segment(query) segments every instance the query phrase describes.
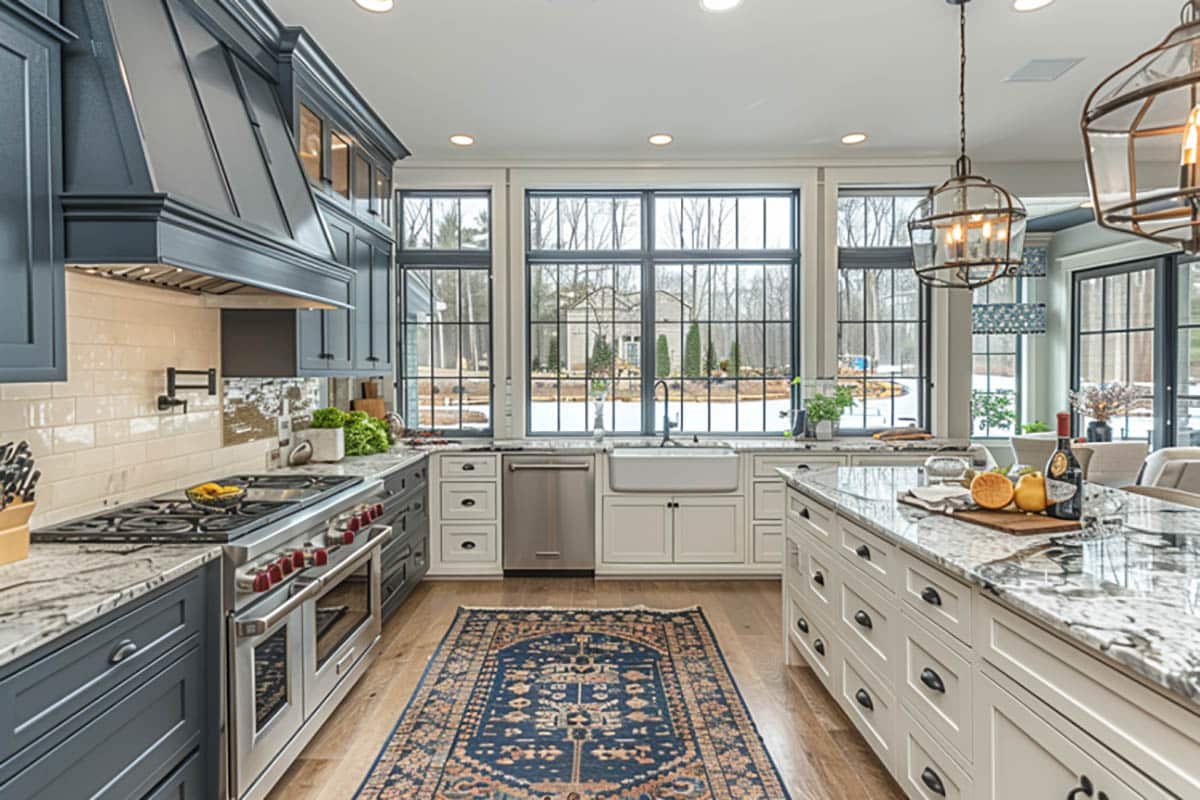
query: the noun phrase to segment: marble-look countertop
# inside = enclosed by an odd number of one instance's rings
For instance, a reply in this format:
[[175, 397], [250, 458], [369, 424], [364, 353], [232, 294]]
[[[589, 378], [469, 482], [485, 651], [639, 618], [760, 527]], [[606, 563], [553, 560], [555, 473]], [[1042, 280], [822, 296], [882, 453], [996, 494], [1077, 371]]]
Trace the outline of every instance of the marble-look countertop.
[[220, 556], [222, 551], [218, 545], [63, 544], [34, 542], [27, 560], [0, 566], [0, 667], [77, 628], [116, 609]]
[[1113, 489], [1088, 485], [1084, 512], [1100, 514], [1106, 522], [1093, 524], [1083, 533], [1018, 537], [901, 504], [896, 495], [924, 482], [922, 471], [915, 467], [841, 467], [806, 474], [779, 470], [790, 486], [957, 577], [985, 588], [1000, 602], [1044, 624], [1066, 638], [1120, 664], [1195, 705], [1200, 705], [1200, 511]]

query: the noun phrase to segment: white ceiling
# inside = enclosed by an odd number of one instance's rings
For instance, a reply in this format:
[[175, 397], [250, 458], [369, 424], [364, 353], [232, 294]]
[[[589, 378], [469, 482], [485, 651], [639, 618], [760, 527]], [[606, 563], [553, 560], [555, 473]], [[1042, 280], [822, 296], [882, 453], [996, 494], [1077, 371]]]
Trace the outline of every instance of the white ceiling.
[[[953, 155], [957, 147], [957, 8], [941, 0], [745, 0], [741, 8], [721, 15], [702, 11], [697, 0], [396, 0], [396, 9], [385, 16], [363, 12], [350, 0], [269, 0], [285, 23], [305, 25], [421, 161], [567, 159], [705, 159], [935, 157]], [[1181, 0], [1060, 0], [1038, 13], [1014, 13], [1009, 0], [976, 0], [968, 5], [969, 130], [972, 154], [980, 161], [1058, 161], [1080, 159], [1079, 115], [1087, 95], [1104, 76], [1161, 40], [1178, 19]], [[1083, 62], [1055, 83], [1006, 83], [1003, 78], [1034, 58], [1085, 58]], [[844, 132], [868, 131], [870, 143], [849, 149], [838, 142]], [[676, 144], [663, 150], [646, 144], [649, 133], [673, 132]], [[446, 138], [461, 131], [478, 137], [475, 148], [457, 149]]]

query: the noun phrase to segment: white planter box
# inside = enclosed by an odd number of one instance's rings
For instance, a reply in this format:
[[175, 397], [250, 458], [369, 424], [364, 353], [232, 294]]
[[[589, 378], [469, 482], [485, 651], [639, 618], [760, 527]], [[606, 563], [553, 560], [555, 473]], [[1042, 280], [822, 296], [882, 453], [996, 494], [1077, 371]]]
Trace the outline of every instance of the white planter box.
[[313, 445], [313, 455], [312, 460], [316, 462], [337, 462], [342, 460], [345, 454], [344, 441], [344, 431], [340, 428], [311, 428], [302, 432], [301, 436]]

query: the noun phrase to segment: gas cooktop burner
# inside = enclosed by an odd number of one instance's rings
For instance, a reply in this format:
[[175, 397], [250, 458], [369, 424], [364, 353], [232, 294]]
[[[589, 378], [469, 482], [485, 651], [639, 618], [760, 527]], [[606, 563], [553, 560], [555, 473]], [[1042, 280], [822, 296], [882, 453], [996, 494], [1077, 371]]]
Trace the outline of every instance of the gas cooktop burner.
[[155, 533], [186, 533], [192, 531], [194, 527], [194, 521], [188, 517], [165, 515], [145, 515], [143, 516], [135, 516], [117, 520], [117, 528], [121, 531], [141, 531]]

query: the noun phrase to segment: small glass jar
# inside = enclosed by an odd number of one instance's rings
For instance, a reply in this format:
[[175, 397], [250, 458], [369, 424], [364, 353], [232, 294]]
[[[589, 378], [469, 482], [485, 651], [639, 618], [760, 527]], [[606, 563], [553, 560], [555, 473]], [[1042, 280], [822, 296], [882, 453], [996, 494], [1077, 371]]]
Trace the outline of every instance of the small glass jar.
[[967, 461], [958, 457], [942, 455], [933, 455], [925, 460], [924, 465], [926, 476], [930, 483], [949, 483], [963, 480], [970, 467]]

